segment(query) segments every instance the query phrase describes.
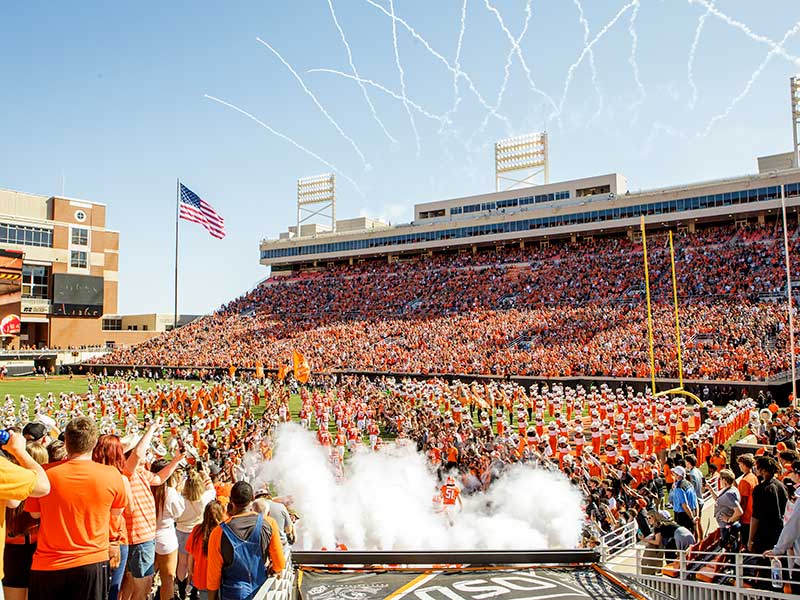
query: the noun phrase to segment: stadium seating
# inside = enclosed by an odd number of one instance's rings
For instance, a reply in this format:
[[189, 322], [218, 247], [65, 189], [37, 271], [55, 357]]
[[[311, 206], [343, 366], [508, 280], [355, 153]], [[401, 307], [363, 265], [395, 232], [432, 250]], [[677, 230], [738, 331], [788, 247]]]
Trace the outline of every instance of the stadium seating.
[[[574, 376], [579, 375], [644, 376], [649, 375], [642, 244], [624, 237], [608, 237], [574, 243], [553, 241], [547, 248], [513, 246], [426, 257], [391, 263], [376, 260], [272, 279], [209, 316], [138, 346], [118, 350], [100, 360], [108, 364], [165, 364], [171, 366], [254, 366], [257, 361], [270, 368], [288, 362], [293, 348], [305, 353], [315, 371], [338, 368], [404, 372]], [[728, 225], [675, 236], [676, 267], [686, 376], [736, 380], [763, 379], [789, 368], [782, 229], [773, 224], [743, 229]], [[658, 376], [675, 376], [676, 363], [669, 249], [665, 233], [648, 236]], [[797, 257], [798, 245], [792, 224], [791, 254]]]

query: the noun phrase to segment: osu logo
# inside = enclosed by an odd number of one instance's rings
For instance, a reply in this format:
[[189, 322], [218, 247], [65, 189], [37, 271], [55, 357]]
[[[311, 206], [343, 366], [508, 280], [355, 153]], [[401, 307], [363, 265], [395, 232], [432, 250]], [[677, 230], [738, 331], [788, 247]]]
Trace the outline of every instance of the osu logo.
[[[558, 598], [563, 600], [589, 598], [588, 594], [583, 591], [567, 585], [557, 580], [526, 573], [510, 573], [486, 578], [473, 578], [452, 582], [447, 578], [441, 578], [442, 585], [434, 585], [414, 590], [415, 597], [419, 600], [483, 600], [491, 598], [502, 600], [543, 600], [553, 598]], [[435, 580], [431, 583], [440, 583]]]

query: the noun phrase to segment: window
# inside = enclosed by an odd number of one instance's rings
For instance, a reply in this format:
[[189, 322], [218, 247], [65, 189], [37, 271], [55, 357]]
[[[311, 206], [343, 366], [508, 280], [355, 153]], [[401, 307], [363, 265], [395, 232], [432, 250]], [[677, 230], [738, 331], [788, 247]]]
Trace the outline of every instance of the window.
[[122, 331], [122, 318], [104, 318], [102, 321], [102, 329], [106, 331]]
[[22, 274], [22, 296], [28, 298], [36, 298], [47, 299], [49, 296], [49, 268], [44, 266], [23, 265]]
[[88, 246], [88, 238], [89, 234], [88, 229], [75, 227], [71, 231], [71, 241], [72, 245], [79, 246]]
[[74, 268], [88, 268], [87, 252], [81, 251], [72, 250], [70, 254], [70, 266]]
[[0, 243], [5, 243], [44, 247], [52, 247], [52, 230], [44, 228], [4, 223], [0, 223]]

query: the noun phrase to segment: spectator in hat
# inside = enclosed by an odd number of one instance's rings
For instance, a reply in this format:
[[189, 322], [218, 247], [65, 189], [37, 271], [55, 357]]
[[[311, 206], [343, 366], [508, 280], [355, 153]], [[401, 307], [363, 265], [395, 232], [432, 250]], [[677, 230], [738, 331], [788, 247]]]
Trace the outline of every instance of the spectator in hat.
[[47, 430], [44, 424], [38, 421], [36, 422], [27, 423], [23, 428], [22, 433], [26, 440], [30, 442], [38, 442], [46, 446], [49, 441], [45, 441]]
[[292, 542], [288, 540], [294, 540], [294, 532], [293, 523], [288, 510], [284, 504], [274, 500], [270, 491], [266, 488], [262, 488], [256, 492], [255, 499], [266, 504], [267, 512], [268, 516], [275, 520], [283, 549], [286, 556], [289, 546]]
[[232, 487], [230, 497], [230, 519], [213, 530], [208, 542], [208, 564], [206, 584], [208, 588], [210, 600], [251, 600], [267, 579], [267, 561], [273, 573], [280, 573], [285, 565], [284, 556], [279, 541], [279, 537], [265, 520], [263, 515], [252, 510], [254, 495], [252, 486], [245, 481], [238, 481]]
[[680, 466], [675, 466], [671, 471], [675, 479], [671, 495], [673, 508], [675, 516], [675, 522], [684, 527], [690, 531], [695, 531], [695, 523], [699, 520], [697, 496], [692, 485], [685, 479], [686, 475], [685, 469]]

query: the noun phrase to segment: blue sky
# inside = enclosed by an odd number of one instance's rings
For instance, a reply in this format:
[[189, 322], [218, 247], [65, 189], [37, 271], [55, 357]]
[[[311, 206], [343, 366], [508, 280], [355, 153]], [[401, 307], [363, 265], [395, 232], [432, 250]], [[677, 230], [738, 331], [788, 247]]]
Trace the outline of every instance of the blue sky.
[[[235, 104], [311, 151], [338, 169], [338, 217], [379, 216], [396, 223], [412, 219], [413, 203], [493, 191], [492, 145], [495, 140], [546, 128], [550, 134], [551, 181], [611, 172], [625, 173], [633, 190], [756, 171], [755, 156], [791, 149], [787, 78], [800, 70], [800, 5], [796, 0], [696, 0], [582, 0], [591, 53], [585, 51], [585, 31], [574, 0], [468, 0], [461, 49], [456, 62], [463, 0], [393, 0], [394, 11], [443, 58], [436, 58], [402, 23], [396, 22], [397, 57], [394, 48], [390, 0], [331, 0], [359, 74], [401, 96], [400, 101], [367, 84], [376, 119], [355, 80], [309, 69], [326, 68], [353, 74], [327, 0], [54, 2], [4, 0], [0, 8], [0, 187], [42, 194], [59, 194], [64, 177], [66, 195], [108, 203], [109, 226], [121, 231], [120, 312], [171, 312], [176, 177], [211, 203], [225, 216], [229, 236], [218, 242], [192, 223], [181, 223], [181, 312], [207, 312], [246, 290], [268, 273], [258, 262], [258, 241], [284, 231], [295, 219], [296, 178], [327, 172], [331, 168], [235, 111], [203, 97], [207, 94]], [[528, 5], [532, 13], [519, 49], [530, 76], [515, 53], [510, 62], [506, 89], [495, 118], [484, 107], [496, 105], [511, 44], [490, 7], [496, 8], [514, 38], [523, 30]], [[328, 119], [288, 69], [257, 37], [282, 55], [329, 114]], [[454, 88], [453, 68], [458, 63], [484, 104], [462, 76]], [[697, 38], [693, 62], [689, 53]]]

